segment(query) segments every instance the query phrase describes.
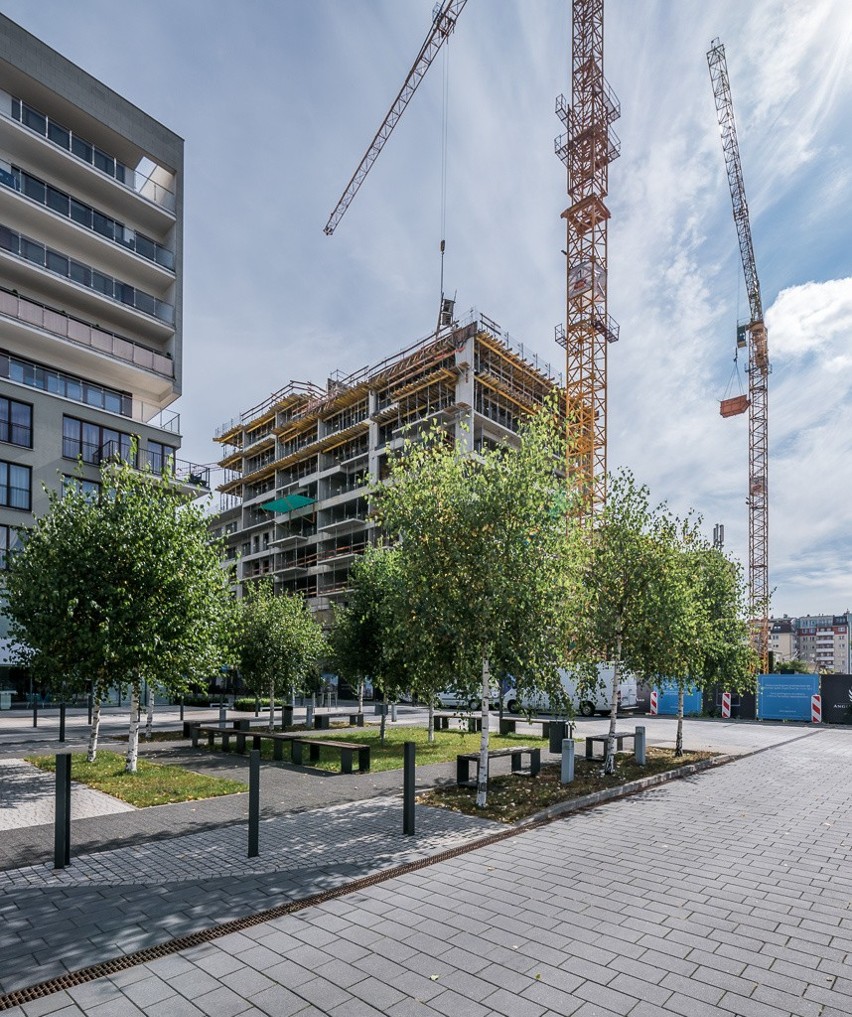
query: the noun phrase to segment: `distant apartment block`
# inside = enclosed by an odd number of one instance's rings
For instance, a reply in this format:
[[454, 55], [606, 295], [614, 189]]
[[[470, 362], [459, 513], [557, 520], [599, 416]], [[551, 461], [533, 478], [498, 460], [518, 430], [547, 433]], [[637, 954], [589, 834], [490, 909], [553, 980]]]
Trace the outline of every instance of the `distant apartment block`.
[[852, 659], [850, 659], [850, 626], [852, 615], [848, 612], [842, 615], [800, 616], [796, 620], [797, 658], [813, 663], [819, 672], [852, 674]]
[[[27, 527], [48, 504], [41, 488], [72, 484], [96, 491], [100, 464], [107, 457], [130, 458], [132, 441], [136, 442], [136, 464], [160, 473], [181, 446], [179, 416], [167, 408], [181, 393], [182, 360], [183, 139], [0, 14], [0, 567], [16, 543], [15, 527]], [[206, 473], [176, 460], [176, 472], [187, 481], [207, 486]]]
[[796, 658], [796, 650], [794, 620], [786, 617], [781, 619], [771, 619], [769, 630], [769, 650], [777, 663], [785, 662]]
[[852, 632], [852, 614], [848, 610], [845, 614], [775, 618], [770, 620], [769, 649], [774, 652], [776, 661], [797, 659], [809, 662], [820, 673], [852, 674], [852, 644], [849, 637]]
[[215, 439], [224, 446], [223, 510], [213, 524], [213, 532], [226, 538], [228, 558], [238, 559], [237, 587], [260, 576], [272, 577], [276, 591], [300, 592], [320, 614], [347, 593], [350, 564], [376, 536], [369, 514], [368, 477], [385, 478], [390, 454], [401, 446], [405, 436], [436, 423], [472, 451], [516, 441], [518, 425], [523, 416], [536, 410], [559, 383], [549, 366], [511, 338], [489, 317], [472, 310], [462, 322], [455, 322], [389, 358], [347, 376], [333, 375], [324, 386], [294, 381], [219, 429]]

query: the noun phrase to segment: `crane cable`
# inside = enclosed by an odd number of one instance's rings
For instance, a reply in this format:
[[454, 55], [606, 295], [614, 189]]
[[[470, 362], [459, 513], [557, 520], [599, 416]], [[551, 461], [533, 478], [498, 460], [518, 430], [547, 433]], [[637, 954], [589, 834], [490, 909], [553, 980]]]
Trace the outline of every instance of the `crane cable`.
[[446, 225], [448, 140], [449, 65], [449, 38], [443, 48], [443, 75], [441, 143], [442, 148], [441, 163], [441, 176], [440, 243], [440, 306], [443, 307], [444, 289], [444, 265]]

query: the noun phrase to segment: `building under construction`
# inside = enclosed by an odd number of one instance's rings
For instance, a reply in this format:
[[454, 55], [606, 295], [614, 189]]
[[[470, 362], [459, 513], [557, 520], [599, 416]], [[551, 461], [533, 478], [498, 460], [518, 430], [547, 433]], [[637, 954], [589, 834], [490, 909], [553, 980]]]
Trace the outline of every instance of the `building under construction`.
[[324, 612], [346, 593], [351, 562], [374, 538], [375, 525], [370, 521], [368, 478], [383, 478], [388, 472], [388, 458], [410, 434], [435, 422], [472, 452], [514, 440], [522, 417], [536, 410], [561, 381], [537, 356], [516, 342], [489, 317], [472, 310], [461, 323], [456, 321], [377, 364], [344, 377], [332, 376], [325, 387], [294, 381], [219, 429], [216, 438], [226, 453], [220, 463], [225, 471], [222, 511], [212, 529], [226, 540], [228, 558], [237, 559], [237, 587], [240, 594], [246, 581], [263, 576], [273, 577], [275, 591], [301, 592], [315, 611]]

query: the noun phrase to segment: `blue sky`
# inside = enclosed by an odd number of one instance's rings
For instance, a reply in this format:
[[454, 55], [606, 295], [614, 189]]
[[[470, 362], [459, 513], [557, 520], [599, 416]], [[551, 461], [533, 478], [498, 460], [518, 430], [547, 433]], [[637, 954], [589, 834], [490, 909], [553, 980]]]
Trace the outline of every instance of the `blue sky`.
[[[705, 53], [717, 35], [726, 46], [770, 346], [770, 579], [775, 613], [841, 612], [852, 605], [852, 486], [848, 477], [852, 437], [850, 178], [852, 174], [852, 4], [837, 0], [606, 0], [606, 75], [622, 101], [622, 156], [610, 168], [609, 307], [622, 329], [609, 364], [609, 464], [628, 467], [678, 513], [695, 507], [707, 523], [724, 522], [727, 550], [746, 560], [747, 420], [720, 418], [717, 408], [731, 374], [736, 320], [748, 312]], [[416, 55], [430, 20], [433, 0], [150, 0], [140, 4], [108, 0], [4, 0], [3, 12], [186, 138], [185, 393], [180, 402], [186, 459], [212, 463], [220, 454], [211, 437], [218, 426], [293, 378], [323, 382], [331, 371], [354, 371], [428, 333], [436, 318], [439, 284], [442, 57], [437, 60], [333, 238], [321, 232], [331, 210]], [[553, 112], [555, 95], [570, 92], [570, 0], [469, 0], [450, 45], [446, 285], [463, 309], [476, 306], [555, 365], [564, 353], [553, 341], [553, 326], [564, 319], [565, 173], [551, 146], [561, 127]]]

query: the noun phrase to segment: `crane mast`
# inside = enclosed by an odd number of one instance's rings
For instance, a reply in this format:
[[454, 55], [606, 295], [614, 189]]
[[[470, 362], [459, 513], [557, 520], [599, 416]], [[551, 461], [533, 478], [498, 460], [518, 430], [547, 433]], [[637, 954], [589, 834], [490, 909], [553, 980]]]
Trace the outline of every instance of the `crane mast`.
[[749, 424], [749, 594], [750, 610], [762, 674], [768, 670], [768, 635], [769, 587], [768, 564], [768, 376], [770, 372], [767, 331], [765, 326], [736, 129], [732, 98], [724, 48], [719, 39], [714, 39], [707, 55], [733, 207], [733, 212], [748, 297], [750, 318], [746, 328], [748, 334]]
[[609, 165], [620, 153], [620, 143], [610, 125], [620, 116], [620, 104], [603, 76], [603, 32], [604, 0], [572, 0], [572, 65], [570, 106], [561, 94], [556, 100], [556, 111], [566, 130], [555, 141], [555, 151], [567, 168], [569, 206], [562, 214], [567, 226], [567, 302], [565, 327], [557, 326], [556, 339], [566, 350], [566, 390], [568, 425], [567, 469], [578, 485], [580, 521], [589, 525], [605, 503], [607, 466], [607, 346], [619, 338], [619, 327], [607, 312], [607, 226], [610, 214], [606, 204]]
[[402, 86], [329, 218], [324, 230], [325, 235], [332, 235], [362, 184], [438, 52], [454, 29], [457, 19], [468, 0], [444, 0], [435, 6], [431, 28]]

